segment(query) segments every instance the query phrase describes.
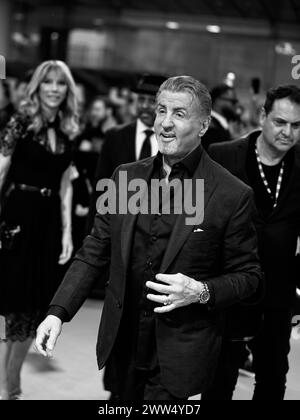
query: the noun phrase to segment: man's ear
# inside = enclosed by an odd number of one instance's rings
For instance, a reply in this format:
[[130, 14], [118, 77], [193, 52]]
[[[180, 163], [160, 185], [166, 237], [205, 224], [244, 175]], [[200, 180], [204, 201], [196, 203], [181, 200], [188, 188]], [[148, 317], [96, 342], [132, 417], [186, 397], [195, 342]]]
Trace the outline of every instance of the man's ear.
[[209, 127], [211, 120], [211, 116], [208, 116], [202, 123], [202, 127], [199, 133], [199, 136], [202, 137], [206, 132]]
[[259, 118], [259, 122], [261, 126], [263, 126], [267, 117], [267, 115], [264, 107], [262, 107], [260, 113]]

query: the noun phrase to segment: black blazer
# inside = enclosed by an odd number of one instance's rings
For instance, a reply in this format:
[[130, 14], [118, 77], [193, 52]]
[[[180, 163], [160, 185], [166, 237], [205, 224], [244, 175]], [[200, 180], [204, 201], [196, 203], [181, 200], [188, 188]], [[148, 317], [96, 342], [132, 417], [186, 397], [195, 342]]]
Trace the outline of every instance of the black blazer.
[[208, 150], [209, 146], [214, 143], [221, 142], [230, 141], [231, 139], [230, 133], [229, 130], [224, 128], [217, 119], [212, 116], [210, 125], [208, 129], [202, 138], [201, 143], [205, 150]]
[[[216, 366], [222, 339], [222, 309], [252, 294], [256, 289], [261, 276], [256, 249], [256, 237], [252, 219], [253, 202], [251, 189], [245, 185], [216, 163], [203, 151], [199, 165], [193, 177], [204, 179], [204, 220], [191, 225], [185, 225], [186, 214], [178, 215], [160, 269], [161, 273], [183, 273], [196, 279], [209, 281], [214, 291], [215, 301], [215, 310], [209, 311], [206, 305], [192, 304], [163, 315], [158, 315], [156, 321], [156, 336], [158, 357], [163, 383], [170, 392], [176, 396], [184, 398], [202, 392], [209, 386]], [[83, 246], [76, 255], [74, 260], [51, 304], [63, 307], [72, 319], [86, 298], [93, 284], [109, 265], [110, 274], [99, 332], [97, 347], [97, 356], [99, 369], [105, 365], [116, 339], [121, 321], [130, 253], [136, 215], [96, 215], [93, 231], [85, 240]], [[117, 169], [113, 177], [117, 181], [119, 170], [127, 170], [128, 180], [139, 178], [149, 180], [153, 166], [153, 157], [135, 163], [124, 165]], [[130, 192], [128, 198], [135, 192]]]
[[108, 130], [105, 136], [105, 140], [97, 162], [94, 179], [93, 191], [90, 202], [88, 219], [87, 224], [87, 233], [91, 230], [96, 212], [96, 203], [100, 194], [96, 190], [96, 186], [98, 181], [105, 178], [110, 178], [114, 171], [119, 165], [136, 161], [135, 152], [135, 144], [136, 128], [137, 122], [127, 124], [118, 126]]
[[126, 163], [132, 162], [136, 161], [135, 152], [136, 121], [128, 124], [115, 127], [105, 133], [105, 141], [101, 152], [98, 161], [95, 176], [96, 181], [105, 178], [110, 178], [116, 168], [120, 165]]
[[[266, 281], [266, 291], [265, 304], [278, 307], [285, 307], [290, 305], [295, 296], [295, 290], [296, 282], [299, 282], [300, 273], [297, 270], [297, 259], [295, 256], [297, 236], [300, 234], [300, 145], [294, 146], [294, 163], [288, 184], [279, 199], [278, 204], [266, 220], [257, 212], [255, 223], [258, 235], [259, 253]], [[210, 156], [233, 174], [247, 184], [251, 186], [246, 171], [246, 162], [250, 138], [258, 137], [261, 131], [254, 131], [244, 138], [229, 142], [220, 143], [212, 145], [209, 149]]]

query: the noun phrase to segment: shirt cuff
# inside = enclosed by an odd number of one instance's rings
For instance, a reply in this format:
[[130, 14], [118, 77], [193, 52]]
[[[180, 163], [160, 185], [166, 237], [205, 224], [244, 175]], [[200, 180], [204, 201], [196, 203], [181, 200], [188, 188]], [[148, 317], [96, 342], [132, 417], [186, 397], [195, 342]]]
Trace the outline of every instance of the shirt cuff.
[[48, 312], [47, 311], [47, 316], [49, 315], [53, 315], [59, 318], [62, 322], [66, 322], [69, 321], [69, 315], [67, 311], [62, 307], [57, 305], [52, 305], [51, 307], [50, 305]]

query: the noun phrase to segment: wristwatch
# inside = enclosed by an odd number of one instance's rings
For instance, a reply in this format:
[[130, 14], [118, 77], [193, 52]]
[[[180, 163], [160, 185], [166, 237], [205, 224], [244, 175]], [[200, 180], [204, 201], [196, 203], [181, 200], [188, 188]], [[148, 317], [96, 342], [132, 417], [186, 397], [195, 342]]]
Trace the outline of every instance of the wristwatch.
[[201, 282], [203, 286], [202, 292], [198, 293], [197, 299], [198, 297], [198, 303], [202, 304], [206, 304], [209, 301], [210, 297], [210, 292], [208, 286], [206, 282]]

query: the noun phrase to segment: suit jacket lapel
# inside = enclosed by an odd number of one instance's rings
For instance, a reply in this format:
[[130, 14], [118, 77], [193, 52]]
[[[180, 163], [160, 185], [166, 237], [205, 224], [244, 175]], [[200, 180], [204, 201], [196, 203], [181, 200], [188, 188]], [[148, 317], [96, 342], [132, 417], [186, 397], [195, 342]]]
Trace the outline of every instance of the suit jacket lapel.
[[[172, 262], [182, 247], [195, 226], [201, 222], [203, 218], [203, 214], [199, 215], [198, 222], [192, 225], [186, 225], [186, 217], [191, 217], [183, 209], [183, 214], [177, 216], [175, 225], [170, 237], [166, 251], [159, 272], [164, 273]], [[204, 211], [215, 189], [217, 184], [213, 176], [213, 164], [205, 151], [204, 150], [199, 164], [195, 172], [193, 179], [204, 179]]]

